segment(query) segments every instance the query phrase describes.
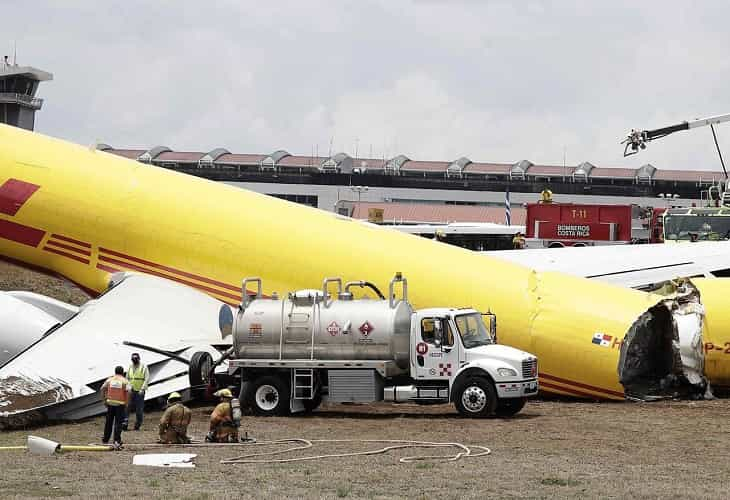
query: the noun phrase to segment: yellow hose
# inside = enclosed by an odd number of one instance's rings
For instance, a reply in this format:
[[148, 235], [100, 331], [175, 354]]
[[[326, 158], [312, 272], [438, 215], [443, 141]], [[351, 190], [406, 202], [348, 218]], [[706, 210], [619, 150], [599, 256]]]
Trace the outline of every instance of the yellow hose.
[[[93, 446], [81, 446], [65, 445], [61, 445], [59, 451], [62, 452], [85, 451], [91, 452], [110, 451], [114, 450], [112, 446], [99, 446], [101, 445]], [[21, 451], [29, 449], [27, 446], [3, 446], [5, 447], [0, 447], [0, 451]]]

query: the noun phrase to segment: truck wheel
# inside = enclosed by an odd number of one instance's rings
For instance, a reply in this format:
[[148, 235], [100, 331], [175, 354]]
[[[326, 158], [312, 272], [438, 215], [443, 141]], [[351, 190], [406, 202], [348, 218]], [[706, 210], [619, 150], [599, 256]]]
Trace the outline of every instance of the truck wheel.
[[508, 399], [501, 399], [498, 404], [496, 410], [496, 415], [500, 417], [512, 417], [524, 408], [526, 402], [525, 398], [512, 398]]
[[281, 377], [273, 376], [264, 376], [255, 380], [248, 392], [249, 398], [248, 404], [256, 415], [265, 416], [277, 416], [287, 415], [290, 410], [289, 401], [290, 399], [289, 386]]
[[485, 378], [481, 377], [469, 377], [461, 383], [455, 390], [454, 404], [461, 415], [467, 417], [474, 418], [491, 416], [495, 412], [497, 401], [495, 390], [491, 382]]
[[239, 402], [243, 407], [248, 408], [251, 400], [250, 394], [252, 383], [250, 380], [243, 380], [242, 378], [239, 393]]
[[302, 400], [305, 412], [309, 413], [313, 411], [319, 407], [322, 401], [322, 396], [320, 391], [316, 391], [318, 392], [314, 396], [314, 398], [310, 400], [306, 399]]
[[213, 359], [209, 352], [202, 351], [197, 351], [192, 356], [189, 363], [188, 373], [191, 389], [196, 390], [202, 390], [210, 381], [210, 374], [213, 363]]

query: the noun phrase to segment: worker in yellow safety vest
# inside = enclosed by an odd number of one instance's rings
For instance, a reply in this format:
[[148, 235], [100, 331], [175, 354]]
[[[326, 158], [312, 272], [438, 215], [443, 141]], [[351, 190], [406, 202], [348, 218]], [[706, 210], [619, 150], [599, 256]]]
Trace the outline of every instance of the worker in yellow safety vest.
[[138, 353], [133, 353], [131, 357], [131, 364], [127, 370], [127, 374], [131, 387], [130, 397], [123, 424], [123, 429], [128, 431], [128, 421], [130, 412], [135, 410], [135, 420], [134, 431], [139, 430], [142, 424], [144, 416], [144, 409], [145, 393], [149, 384], [149, 371], [146, 365], [142, 364]]
[[121, 433], [122, 435], [122, 423], [125, 417], [125, 409], [128, 399], [128, 393], [130, 389], [130, 385], [127, 379], [123, 375], [124, 371], [122, 366], [115, 367], [115, 374], [104, 382], [101, 388], [101, 393], [103, 401], [107, 408], [103, 437], [102, 442], [106, 444], [108, 443], [113, 431], [114, 435], [114, 446], [119, 448], [122, 444]]
[[165, 444], [185, 444], [190, 443], [190, 439], [187, 435], [187, 429], [191, 420], [191, 410], [183, 405], [181, 396], [178, 392], [174, 392], [169, 395], [167, 400], [168, 406], [160, 420], [159, 431], [159, 442]]
[[209, 442], [216, 442], [220, 443], [229, 442], [238, 442], [239, 437], [238, 428], [238, 423], [234, 418], [233, 405], [232, 407], [233, 396], [231, 390], [226, 388], [216, 392], [214, 395], [220, 398], [220, 402], [215, 408], [211, 415], [210, 420], [209, 432], [205, 439]]

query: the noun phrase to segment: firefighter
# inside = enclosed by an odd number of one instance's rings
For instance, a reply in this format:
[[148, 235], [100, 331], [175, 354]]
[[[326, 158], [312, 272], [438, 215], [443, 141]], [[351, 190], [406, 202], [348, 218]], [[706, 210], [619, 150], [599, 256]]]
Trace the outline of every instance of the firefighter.
[[127, 376], [130, 382], [131, 388], [130, 398], [124, 420], [123, 427], [125, 431], [128, 429], [128, 423], [129, 415], [133, 408], [135, 409], [135, 420], [134, 431], [139, 430], [142, 424], [144, 416], [144, 396], [149, 383], [149, 371], [146, 365], [142, 364], [138, 353], [133, 353], [131, 357], [131, 364], [128, 369]]
[[114, 430], [114, 447], [121, 447], [122, 443], [121, 435], [122, 433], [122, 423], [125, 417], [125, 409], [128, 399], [128, 394], [130, 389], [130, 385], [126, 378], [123, 376], [124, 370], [122, 366], [115, 367], [115, 374], [107, 379], [101, 387], [101, 393], [103, 401], [107, 408], [104, 430], [102, 441], [106, 445], [108, 442]]
[[516, 249], [524, 249], [526, 245], [526, 242], [524, 237], [521, 232], [517, 232], [514, 236], [512, 240], [513, 248]]
[[168, 397], [167, 402], [168, 406], [160, 420], [159, 429], [159, 442], [165, 444], [186, 444], [190, 443], [190, 439], [187, 435], [187, 429], [191, 420], [191, 411], [187, 407], [183, 405], [181, 395], [177, 392], [173, 392]]
[[234, 418], [234, 414], [232, 402], [233, 396], [230, 390], [226, 388], [217, 391], [214, 395], [220, 398], [220, 402], [215, 408], [211, 414], [209, 432], [205, 439], [209, 442], [216, 442], [220, 443], [227, 442], [238, 442], [239, 437], [238, 430], [239, 423]]

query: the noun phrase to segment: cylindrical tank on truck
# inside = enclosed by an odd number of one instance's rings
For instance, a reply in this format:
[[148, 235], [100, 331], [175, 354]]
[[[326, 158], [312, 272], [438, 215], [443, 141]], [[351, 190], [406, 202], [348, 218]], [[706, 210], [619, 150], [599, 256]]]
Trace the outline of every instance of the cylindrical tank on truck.
[[[489, 327], [485, 324], [482, 314], [472, 309], [436, 308], [414, 311], [407, 299], [408, 281], [398, 273], [390, 282], [387, 299], [373, 283], [359, 281], [343, 284], [339, 278], [324, 279], [322, 290], [303, 290], [289, 293], [285, 298], [263, 298], [260, 278], [247, 278], [243, 284], [243, 301], [236, 311], [224, 305], [219, 314], [219, 326], [224, 338], [232, 334], [232, 346], [228, 371], [240, 379], [240, 400], [256, 413], [262, 415], [279, 415], [316, 408], [324, 398], [332, 402], [368, 402], [385, 400], [393, 402], [442, 403], [453, 402], [462, 415], [473, 417], [516, 414], [524, 406], [526, 398], [537, 393], [537, 359], [531, 354], [505, 346], [496, 345], [496, 319], [492, 313], [485, 313]], [[369, 288], [378, 298], [354, 298], [354, 288]], [[258, 285], [255, 295], [249, 295], [248, 286], [251, 282]], [[401, 299], [395, 297], [398, 284], [402, 291]], [[337, 292], [332, 294], [328, 289], [337, 284]]]

